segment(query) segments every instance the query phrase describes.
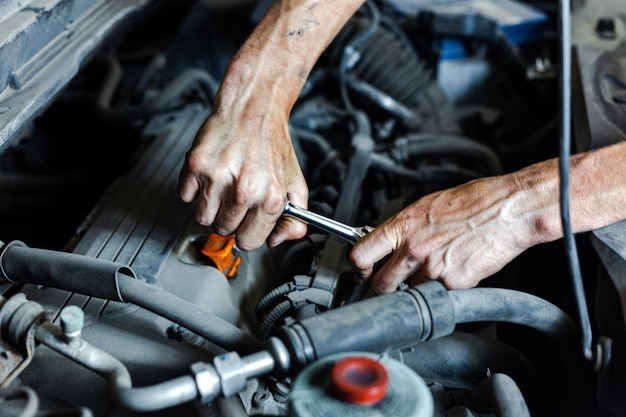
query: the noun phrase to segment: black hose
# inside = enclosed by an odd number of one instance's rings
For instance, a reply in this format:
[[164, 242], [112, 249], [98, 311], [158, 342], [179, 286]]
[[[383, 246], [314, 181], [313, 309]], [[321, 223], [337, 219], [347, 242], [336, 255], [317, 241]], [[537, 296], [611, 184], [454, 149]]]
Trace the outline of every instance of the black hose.
[[144, 91], [150, 80], [158, 70], [162, 69], [166, 65], [167, 61], [164, 55], [158, 52], [151, 60], [146, 67], [137, 81], [133, 89], [133, 97], [140, 97]]
[[306, 142], [315, 146], [321, 154], [328, 158], [332, 156], [337, 152], [332, 146], [328, 140], [318, 133], [313, 131], [301, 128], [292, 128], [292, 132], [299, 138]]
[[410, 169], [398, 164], [389, 157], [385, 155], [374, 152], [371, 156], [371, 166], [385, 172], [418, 182], [428, 182], [437, 181], [445, 183], [467, 181], [481, 177], [481, 173], [452, 164], [440, 166], [425, 166], [414, 169]]
[[530, 417], [530, 413], [522, 393], [513, 379], [506, 374], [496, 373], [484, 379], [479, 386], [473, 395], [473, 401], [476, 407], [482, 410], [494, 412], [496, 417]]
[[351, 75], [366, 82], [406, 106], [413, 108], [425, 104], [421, 97], [425, 90], [432, 82], [432, 72], [420, 58], [413, 47], [391, 30], [380, 24], [380, 20], [375, 14], [371, 21], [364, 18], [353, 18], [339, 34], [330, 49], [330, 62], [336, 62], [338, 50], [342, 52], [339, 68], [339, 75], [342, 88], [342, 94], [348, 109], [352, 109], [345, 87], [346, 83], [346, 72], [350, 70]]
[[351, 351], [360, 351], [380, 353], [398, 349], [404, 349], [426, 341], [446, 336], [452, 333], [458, 324], [474, 322], [502, 322], [522, 325], [538, 331], [547, 337], [561, 353], [567, 375], [565, 408], [575, 409], [589, 400], [588, 386], [593, 380], [590, 367], [578, 350], [571, 349], [573, 343], [578, 341], [579, 332], [575, 322], [563, 311], [549, 302], [533, 295], [513, 290], [493, 288], [478, 288], [448, 291], [439, 281], [430, 281], [409, 289], [366, 299], [357, 303], [350, 304], [280, 327], [277, 334], [291, 355], [291, 370], [295, 371], [317, 359], [333, 354]]
[[455, 332], [450, 335], [435, 339], [400, 350], [393, 352], [391, 357], [400, 357], [402, 362], [411, 368], [426, 381], [438, 382], [447, 387], [462, 389], [475, 389], [488, 370], [493, 373], [504, 373], [511, 376], [526, 390], [537, 390], [539, 383], [538, 376], [529, 360], [516, 350], [501, 342], [474, 334], [462, 332]]
[[226, 349], [250, 352], [261, 350], [265, 346], [252, 336], [212, 313], [166, 291], [137, 279], [134, 271], [125, 265], [83, 255], [28, 247], [20, 241], [14, 241], [5, 245], [0, 252], [0, 280], [14, 284], [27, 283], [60, 289], [109, 300], [132, 303], [170, 320], [184, 327]]
[[128, 277], [122, 277], [118, 282], [120, 292], [125, 301], [136, 305], [168, 319], [183, 326], [201, 336], [228, 350], [235, 350], [241, 352], [255, 352], [263, 349], [265, 345], [235, 326], [204, 309], [199, 308], [192, 304], [174, 295], [156, 287], [145, 283], [139, 280]]
[[522, 325], [536, 330], [545, 335], [561, 354], [567, 377], [566, 395], [567, 399], [567, 407], [576, 407], [577, 402], [588, 400], [590, 387], [593, 376], [591, 368], [580, 350], [571, 348], [578, 344], [580, 339], [580, 331], [575, 321], [566, 313], [554, 305], [536, 296], [526, 293], [512, 290], [492, 288], [474, 288], [469, 290], [455, 290], [449, 292], [451, 302], [454, 307], [455, 320], [457, 324], [463, 323], [497, 321]]
[[414, 157], [419, 156], [453, 156], [470, 158], [484, 162], [488, 170], [488, 174], [495, 175], [499, 175], [503, 173], [502, 165], [498, 156], [491, 148], [476, 141], [462, 136], [446, 134], [438, 134], [425, 133], [423, 134], [414, 134], [404, 137], [399, 138], [395, 141], [392, 149], [402, 155], [402, 157], [409, 160]]
[[108, 70], [97, 101], [97, 107], [101, 117], [111, 122], [127, 122], [148, 117], [156, 113], [175, 109], [173, 102], [192, 87], [197, 86], [205, 93], [205, 99], [210, 103], [217, 92], [218, 84], [214, 78], [205, 70], [198, 68], [189, 68], [179, 74], [162, 90], [156, 98], [138, 106], [111, 108], [114, 94], [122, 75], [121, 65], [114, 57], [106, 56]]
[[400, 120], [410, 127], [417, 127], [422, 122], [417, 112], [376, 87], [354, 76], [347, 76], [347, 82], [350, 88], [361, 95], [366, 97], [375, 104]]
[[349, 40], [348, 44], [343, 46], [341, 59], [339, 65], [339, 78], [341, 95], [345, 106], [351, 112], [354, 108], [348, 94], [347, 89], [346, 77], [348, 70], [350, 70], [360, 58], [361, 53], [359, 48], [368, 43], [378, 30], [380, 23], [380, 13], [372, 1], [364, 3], [368, 7], [372, 18], [368, 24], [367, 28], [358, 34], [353, 38]]
[[0, 408], [2, 408], [2, 402], [9, 400], [21, 399], [24, 403], [19, 413], [14, 415], [18, 417], [33, 417], [37, 415], [39, 410], [39, 399], [35, 391], [28, 387], [22, 386], [15, 387], [8, 387], [0, 389]]
[[315, 146], [320, 154], [321, 158], [316, 160], [310, 182], [312, 184], [316, 183], [323, 170], [332, 162], [339, 159], [339, 152], [335, 149], [332, 146], [328, 140], [318, 133], [306, 129], [294, 128], [292, 137], [295, 139], [299, 139], [303, 142]]
[[573, 341], [577, 340], [579, 333], [576, 325], [572, 318], [559, 308], [543, 299], [528, 293], [508, 289], [490, 288], [474, 288], [470, 289], [449, 291], [449, 298], [452, 304], [457, 324], [467, 323], [497, 321], [518, 324], [537, 330], [548, 337], [563, 352], [569, 352]]
[[[295, 346], [294, 358], [305, 361], [335, 353], [356, 350], [378, 352], [412, 346], [418, 343], [451, 334], [457, 324], [475, 322], [507, 322], [526, 326], [545, 334], [555, 345], [572, 366], [580, 365], [580, 357], [571, 354], [571, 343], [577, 339], [579, 333], [575, 323], [565, 312], [547, 301], [533, 295], [517, 291], [493, 288], [478, 288], [448, 291], [438, 281], [430, 281], [410, 289], [367, 299], [360, 302], [347, 305], [281, 328], [286, 344]], [[573, 375], [580, 377], [587, 369], [571, 369]]]

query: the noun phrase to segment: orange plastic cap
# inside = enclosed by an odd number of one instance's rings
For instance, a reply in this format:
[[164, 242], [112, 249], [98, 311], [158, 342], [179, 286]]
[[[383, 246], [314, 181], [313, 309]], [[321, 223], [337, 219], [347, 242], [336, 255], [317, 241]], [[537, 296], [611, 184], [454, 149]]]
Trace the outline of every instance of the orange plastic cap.
[[229, 278], [233, 278], [236, 273], [237, 269], [241, 262], [241, 257], [235, 253], [234, 247], [235, 245], [235, 239], [231, 236], [223, 236], [213, 232], [208, 238], [201, 250], [203, 254], [212, 260], [216, 268]]

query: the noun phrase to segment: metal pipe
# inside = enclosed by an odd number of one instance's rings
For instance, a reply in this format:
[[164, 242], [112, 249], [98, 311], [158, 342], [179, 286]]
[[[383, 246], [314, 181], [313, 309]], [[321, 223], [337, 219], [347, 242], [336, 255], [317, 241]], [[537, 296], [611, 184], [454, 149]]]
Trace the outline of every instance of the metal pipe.
[[184, 376], [150, 386], [142, 387], [133, 387], [131, 377], [126, 367], [117, 359], [111, 355], [89, 344], [81, 339], [76, 339], [68, 343], [64, 333], [57, 327], [47, 322], [36, 329], [35, 337], [38, 342], [90, 369], [106, 378], [109, 382], [112, 396], [116, 403], [128, 409], [138, 411], [155, 411], [178, 405], [195, 399], [199, 395], [195, 379], [191, 376]]
[[247, 377], [249, 379], [269, 374], [275, 370], [276, 364], [275, 359], [269, 351], [262, 351], [248, 355], [242, 358], [243, 367], [242, 371]]

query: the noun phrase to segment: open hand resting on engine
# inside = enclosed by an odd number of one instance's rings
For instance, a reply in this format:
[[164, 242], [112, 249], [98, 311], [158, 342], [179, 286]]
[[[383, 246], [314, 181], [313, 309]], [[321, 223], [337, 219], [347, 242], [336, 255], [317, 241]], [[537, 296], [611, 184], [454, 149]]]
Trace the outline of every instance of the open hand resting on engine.
[[[356, 276], [365, 281], [371, 279], [372, 289], [378, 293], [392, 292], [403, 282], [413, 285], [429, 279], [439, 280], [450, 289], [474, 287], [483, 279], [495, 273], [530, 246], [562, 238], [563, 232], [560, 216], [558, 159], [551, 159], [507, 175], [479, 179], [457, 187], [427, 195], [398, 213], [358, 241], [349, 254]], [[626, 143], [620, 143], [571, 157], [570, 218], [574, 233], [592, 230], [626, 218]], [[390, 257], [374, 275], [373, 265], [386, 256]]]

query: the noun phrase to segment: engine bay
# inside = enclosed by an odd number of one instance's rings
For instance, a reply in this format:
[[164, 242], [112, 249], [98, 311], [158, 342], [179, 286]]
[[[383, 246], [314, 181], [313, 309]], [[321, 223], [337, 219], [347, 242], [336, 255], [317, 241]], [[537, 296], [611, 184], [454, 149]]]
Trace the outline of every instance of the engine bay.
[[[193, 221], [192, 208], [177, 197], [178, 172], [198, 129], [208, 115], [226, 65], [267, 8], [270, 2], [138, 1], [47, 1], [25, 5], [10, 0], [0, 3], [0, 27], [11, 28], [34, 21], [0, 42], [0, 361], [0, 416], [327, 416], [343, 414], [365, 416], [623, 416], [626, 410], [624, 295], [625, 229], [622, 223], [576, 237], [584, 293], [576, 292], [562, 240], [533, 247], [474, 289], [450, 290], [433, 281], [377, 297], [366, 284], [356, 284], [348, 257], [349, 244], [310, 226], [306, 238], [249, 252]], [[504, 174], [560, 154], [561, 3], [503, 0], [368, 0], [330, 44], [311, 73], [290, 117], [290, 134], [309, 187], [309, 210], [351, 225], [377, 225], [423, 195], [483, 177]], [[572, 146], [577, 153], [626, 138], [625, 89], [626, 15], [618, 0], [573, 3], [571, 88]], [[384, 375], [384, 392], [373, 404], [350, 397], [340, 381], [355, 383]], [[584, 354], [585, 317], [594, 338], [591, 358]], [[341, 380], [338, 364], [352, 365]]]

